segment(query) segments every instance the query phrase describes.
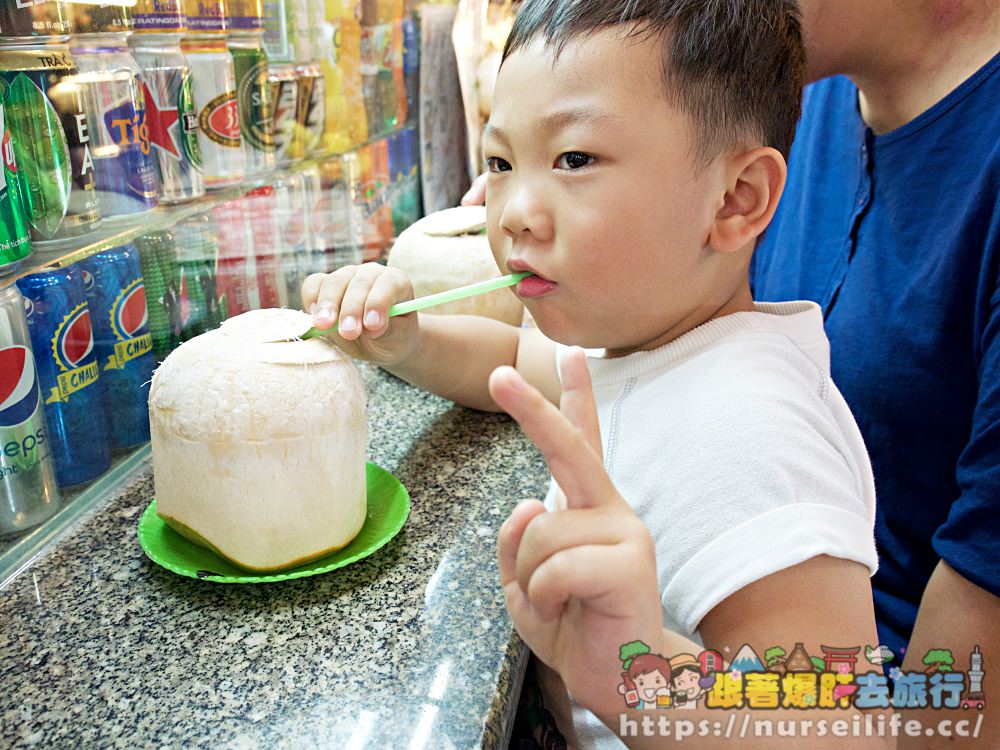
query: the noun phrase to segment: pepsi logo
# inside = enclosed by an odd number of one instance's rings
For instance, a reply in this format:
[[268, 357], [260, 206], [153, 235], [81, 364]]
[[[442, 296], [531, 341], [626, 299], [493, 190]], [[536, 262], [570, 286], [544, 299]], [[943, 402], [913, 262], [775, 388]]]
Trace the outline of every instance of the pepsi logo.
[[89, 292], [93, 289], [95, 281], [94, 277], [88, 270], [83, 270], [83, 282], [85, 290]]
[[68, 369], [73, 369], [79, 366], [93, 350], [93, 337], [89, 310], [86, 305], [82, 305], [67, 317], [67, 321], [63, 324], [58, 340], [57, 349], [62, 361]]
[[115, 312], [115, 323], [123, 338], [131, 338], [140, 333], [147, 323], [148, 315], [144, 283], [137, 281], [132, 289], [128, 290], [117, 302]]
[[30, 350], [23, 346], [15, 346], [0, 348], [0, 427], [12, 427], [25, 423], [34, 413], [39, 403], [39, 388], [36, 376], [33, 356]]

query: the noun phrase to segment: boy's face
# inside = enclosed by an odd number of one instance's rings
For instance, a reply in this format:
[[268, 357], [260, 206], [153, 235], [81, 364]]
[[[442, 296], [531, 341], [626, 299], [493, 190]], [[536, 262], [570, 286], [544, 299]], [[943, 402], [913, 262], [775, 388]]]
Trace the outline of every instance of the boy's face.
[[657, 346], [712, 316], [732, 296], [716, 283], [719, 260], [707, 246], [708, 233], [725, 193], [719, 158], [706, 167], [695, 160], [691, 125], [686, 115], [668, 102], [661, 75], [661, 39], [626, 38], [622, 29], [614, 28], [569, 42], [555, 64], [552, 51], [539, 40], [511, 55], [502, 66], [496, 84], [492, 114], [484, 138], [484, 151], [490, 170], [487, 191], [488, 234], [493, 253], [501, 270], [531, 270], [547, 281], [520, 282], [517, 291], [545, 335], [563, 343], [608, 348], [610, 356]]

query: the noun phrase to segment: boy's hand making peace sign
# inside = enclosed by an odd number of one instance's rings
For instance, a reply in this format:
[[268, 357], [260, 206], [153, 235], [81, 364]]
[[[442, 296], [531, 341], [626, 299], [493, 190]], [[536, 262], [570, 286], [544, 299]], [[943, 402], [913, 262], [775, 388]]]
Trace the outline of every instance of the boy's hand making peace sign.
[[573, 348], [562, 358], [562, 393], [559, 410], [509, 366], [496, 369], [489, 380], [490, 396], [518, 422], [524, 432], [539, 447], [561, 491], [559, 511], [549, 513], [537, 499], [518, 504], [499, 533], [499, 570], [508, 610], [521, 637], [544, 663], [559, 672], [576, 701], [600, 715], [623, 708], [617, 688], [621, 678], [620, 645], [637, 639], [656, 645], [663, 631], [653, 543], [647, 529], [616, 489], [604, 468], [596, 407], [583, 349]]

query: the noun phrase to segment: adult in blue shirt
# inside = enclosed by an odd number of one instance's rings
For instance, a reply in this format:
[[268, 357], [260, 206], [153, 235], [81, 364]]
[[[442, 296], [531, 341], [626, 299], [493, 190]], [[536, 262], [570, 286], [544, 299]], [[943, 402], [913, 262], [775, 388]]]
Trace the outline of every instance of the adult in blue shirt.
[[[971, 648], [979, 643], [987, 662], [1000, 666], [1000, 261], [1000, 3], [988, 0], [800, 0], [807, 37], [810, 84], [805, 93], [803, 114], [790, 159], [788, 183], [777, 214], [754, 258], [752, 278], [756, 300], [813, 299], [823, 307], [831, 346], [833, 378], [854, 412], [872, 458], [877, 492], [876, 540], [881, 562], [873, 586], [880, 639], [898, 655], [906, 647], [905, 669], [925, 669], [922, 659], [929, 648], [952, 649], [956, 669], [967, 670]], [[999, 710], [988, 712], [979, 736], [1000, 736]]]

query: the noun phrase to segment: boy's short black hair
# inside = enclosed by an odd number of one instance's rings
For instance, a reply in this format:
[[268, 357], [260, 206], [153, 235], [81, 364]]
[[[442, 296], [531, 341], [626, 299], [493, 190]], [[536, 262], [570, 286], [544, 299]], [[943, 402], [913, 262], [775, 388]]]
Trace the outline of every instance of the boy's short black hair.
[[630, 34], [660, 36], [664, 41], [662, 72], [666, 90], [672, 102], [689, 114], [698, 133], [698, 155], [706, 161], [741, 143], [761, 144], [775, 148], [787, 159], [800, 112], [805, 60], [798, 6], [794, 0], [526, 0], [520, 7], [503, 53], [503, 60], [538, 37], [555, 48], [556, 57], [571, 40], [611, 26], [631, 25]]

